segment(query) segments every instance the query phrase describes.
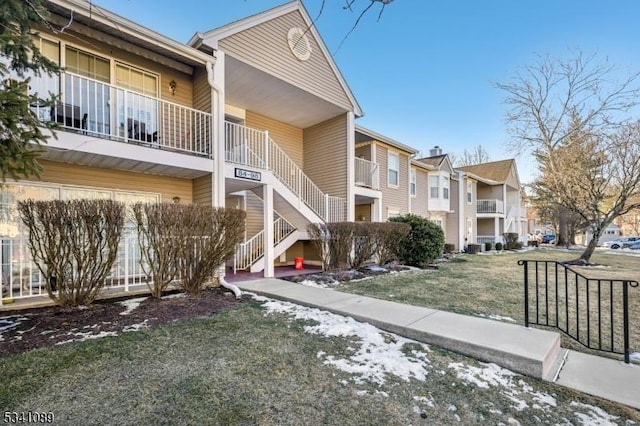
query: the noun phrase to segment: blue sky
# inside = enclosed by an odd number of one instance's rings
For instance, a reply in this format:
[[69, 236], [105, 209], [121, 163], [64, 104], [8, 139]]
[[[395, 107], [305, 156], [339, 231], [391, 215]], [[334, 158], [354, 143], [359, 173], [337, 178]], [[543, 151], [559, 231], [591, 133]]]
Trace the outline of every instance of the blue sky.
[[[323, 12], [316, 24], [321, 35], [365, 113], [357, 123], [427, 153], [436, 144], [446, 152], [458, 154], [479, 144], [487, 149], [492, 160], [515, 157], [504, 147], [509, 138], [504, 121], [504, 94], [493, 86], [493, 82], [505, 82], [522, 66], [534, 63], [536, 54], [549, 54], [568, 58], [575, 49], [604, 58], [619, 66], [623, 73], [640, 71], [640, 0], [396, 0], [388, 6], [378, 22], [379, 5], [375, 4], [338, 51], [340, 44], [369, 0], [355, 0], [352, 12], [342, 9], [347, 0], [327, 0]], [[205, 31], [284, 3], [278, 0], [93, 0], [96, 4], [181, 42], [185, 42], [197, 31]], [[535, 167], [526, 155], [516, 157], [522, 182], [531, 181]], [[322, 0], [305, 0], [304, 4], [313, 18], [318, 14]]]

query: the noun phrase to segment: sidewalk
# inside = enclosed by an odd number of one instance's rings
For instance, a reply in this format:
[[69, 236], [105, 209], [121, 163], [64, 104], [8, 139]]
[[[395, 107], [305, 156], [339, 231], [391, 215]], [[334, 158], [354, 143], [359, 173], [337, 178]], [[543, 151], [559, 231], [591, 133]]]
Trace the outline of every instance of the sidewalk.
[[570, 388], [640, 409], [640, 397], [638, 390], [640, 383], [640, 367], [609, 359], [560, 348], [560, 337], [558, 333], [515, 325], [482, 318], [462, 315], [341, 292], [333, 290], [305, 286], [277, 279], [261, 279], [235, 283], [243, 290], [311, 307], [315, 307], [372, 324], [381, 329], [426, 343], [436, 345], [487, 362], [491, 362], [519, 373], [557, 383]]

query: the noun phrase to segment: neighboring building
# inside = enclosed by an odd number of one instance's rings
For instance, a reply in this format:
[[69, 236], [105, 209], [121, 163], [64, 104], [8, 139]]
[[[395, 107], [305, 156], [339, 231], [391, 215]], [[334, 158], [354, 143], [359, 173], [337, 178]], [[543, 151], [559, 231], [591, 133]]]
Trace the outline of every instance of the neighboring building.
[[[621, 229], [618, 225], [614, 224], [610, 224], [603, 232], [598, 241], [598, 245], [601, 245], [609, 241], [613, 241], [618, 240], [622, 236]], [[579, 231], [576, 236], [575, 241], [578, 245], [586, 246], [590, 243], [593, 238], [593, 231], [591, 227], [587, 227]]]
[[[418, 150], [355, 124], [363, 112], [300, 1], [294, 1], [222, 27], [194, 35], [186, 46], [83, 0], [52, 0], [45, 2], [54, 25], [68, 25], [63, 32], [41, 27], [37, 42], [44, 55], [60, 64], [65, 71], [53, 76], [33, 76], [30, 92], [59, 94], [60, 103], [51, 109], [33, 105], [34, 112], [44, 121], [52, 120], [61, 124], [56, 137], [44, 146], [42, 178], [7, 183], [0, 192], [0, 285], [26, 275], [37, 281], [38, 274], [31, 264], [15, 204], [22, 199], [110, 198], [128, 203], [141, 202], [192, 203], [240, 208], [247, 212], [245, 239], [229, 269], [246, 269], [273, 277], [275, 265], [291, 265], [296, 257], [304, 257], [307, 264], [320, 261], [306, 233], [310, 223], [345, 221], [380, 221], [411, 212], [433, 220], [444, 228], [447, 241], [462, 250], [466, 244], [486, 239], [499, 240], [503, 232], [522, 229], [518, 179], [514, 160], [454, 169], [447, 155], [436, 147], [428, 158], [415, 159]], [[129, 237], [122, 242], [121, 257], [114, 268], [112, 281], [126, 286], [142, 273], [136, 265], [137, 240]]]
[[460, 171], [478, 176], [481, 180], [477, 181], [477, 242], [481, 244], [485, 242], [503, 242], [503, 233], [518, 233], [520, 241], [524, 241], [527, 231], [527, 222], [526, 209], [521, 192], [521, 186], [514, 159], [510, 159], [468, 166], [460, 167]]

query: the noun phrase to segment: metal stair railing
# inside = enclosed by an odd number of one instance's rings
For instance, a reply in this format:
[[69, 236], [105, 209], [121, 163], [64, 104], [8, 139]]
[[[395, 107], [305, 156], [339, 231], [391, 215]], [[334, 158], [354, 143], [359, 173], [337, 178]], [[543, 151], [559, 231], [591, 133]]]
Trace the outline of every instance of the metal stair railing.
[[[264, 230], [261, 230], [255, 235], [243, 243], [239, 243], [234, 258], [234, 273], [238, 270], [243, 270], [248, 268], [264, 256]], [[274, 222], [274, 245], [277, 245], [297, 229], [280, 215]]]
[[345, 221], [347, 216], [346, 207], [346, 199], [339, 197], [334, 197], [324, 193], [280, 147], [270, 138], [268, 133], [249, 128], [235, 123], [225, 122], [225, 141], [226, 161], [273, 172], [274, 176], [295, 194], [315, 213], [326, 222]]

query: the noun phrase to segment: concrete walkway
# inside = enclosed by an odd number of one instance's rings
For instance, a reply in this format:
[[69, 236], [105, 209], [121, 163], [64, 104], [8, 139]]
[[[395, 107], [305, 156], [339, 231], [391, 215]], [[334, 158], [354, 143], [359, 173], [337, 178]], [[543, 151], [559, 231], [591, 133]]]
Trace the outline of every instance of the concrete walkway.
[[557, 383], [564, 386], [640, 409], [640, 367], [609, 359], [560, 348], [560, 334], [482, 318], [462, 315], [341, 292], [329, 289], [310, 287], [276, 279], [261, 279], [236, 283], [241, 289], [306, 306], [315, 307], [372, 324], [381, 329], [426, 343], [442, 347], [487, 362], [491, 362], [519, 373]]

